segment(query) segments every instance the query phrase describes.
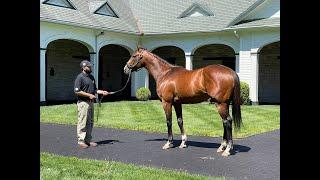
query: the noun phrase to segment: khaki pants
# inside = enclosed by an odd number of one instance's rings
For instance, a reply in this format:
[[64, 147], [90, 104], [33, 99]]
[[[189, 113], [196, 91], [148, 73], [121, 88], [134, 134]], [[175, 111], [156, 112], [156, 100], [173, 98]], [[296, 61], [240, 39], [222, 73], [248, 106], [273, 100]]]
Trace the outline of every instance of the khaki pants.
[[81, 143], [87, 142], [88, 143], [90, 142], [92, 138], [91, 134], [93, 126], [94, 110], [94, 105], [93, 101], [80, 101], [77, 103], [78, 111], [78, 117], [77, 132], [78, 144]]

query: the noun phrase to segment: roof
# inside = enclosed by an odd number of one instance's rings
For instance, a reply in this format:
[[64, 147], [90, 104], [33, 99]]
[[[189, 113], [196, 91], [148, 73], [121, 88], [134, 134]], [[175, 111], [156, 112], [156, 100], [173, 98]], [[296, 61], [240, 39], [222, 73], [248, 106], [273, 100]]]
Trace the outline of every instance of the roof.
[[73, 25], [77, 25], [85, 27], [116, 31], [130, 33], [137, 33], [138, 31], [131, 9], [128, 5], [125, 0], [108, 0], [108, 3], [113, 9], [120, 18], [118, 18], [96, 14], [93, 12], [98, 9], [102, 5], [107, 1], [105, 0], [68, 0], [75, 6], [76, 10], [68, 8], [59, 7], [45, 4], [40, 4], [40, 20], [48, 21], [53, 22], [64, 23]]
[[[261, 0], [160, 0], [68, 0], [74, 5], [76, 10], [66, 8], [43, 4], [40, 5], [40, 20], [52, 22], [64, 23], [74, 25], [92, 28], [122, 32], [133, 34], [137, 34], [142, 32], [146, 35], [157, 34], [165, 34], [191, 32], [207, 32], [220, 31], [228, 28], [229, 24], [246, 12]], [[119, 18], [94, 14], [94, 13], [103, 3], [107, 2]], [[193, 6], [196, 6], [204, 12], [205, 16], [187, 17], [183, 17], [184, 13], [193, 8]]]
[[258, 0], [256, 1], [244, 11], [241, 14], [228, 24], [228, 26], [231, 26], [239, 22], [244, 18], [253, 10], [263, 3], [266, 0]]
[[232, 26], [226, 29], [242, 29], [247, 28], [264, 27], [280, 27], [280, 18], [278, 17], [272, 17], [274, 18], [269, 18], [265, 19], [257, 20], [245, 23], [240, 24], [233, 26]]

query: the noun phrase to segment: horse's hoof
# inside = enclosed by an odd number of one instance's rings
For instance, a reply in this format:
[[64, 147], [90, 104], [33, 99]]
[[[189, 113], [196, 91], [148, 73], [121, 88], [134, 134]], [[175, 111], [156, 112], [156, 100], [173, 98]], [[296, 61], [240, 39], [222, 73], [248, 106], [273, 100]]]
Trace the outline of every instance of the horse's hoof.
[[182, 148], [180, 149], [185, 148], [188, 146], [185, 144], [180, 144], [179, 148]]
[[161, 148], [164, 149], [168, 149], [172, 147], [174, 145], [171, 143], [167, 143]]
[[224, 148], [218, 148], [217, 151], [217, 153], [220, 153], [224, 151], [226, 149]]
[[230, 152], [228, 152], [224, 151], [222, 154], [222, 156], [227, 157], [230, 155]]

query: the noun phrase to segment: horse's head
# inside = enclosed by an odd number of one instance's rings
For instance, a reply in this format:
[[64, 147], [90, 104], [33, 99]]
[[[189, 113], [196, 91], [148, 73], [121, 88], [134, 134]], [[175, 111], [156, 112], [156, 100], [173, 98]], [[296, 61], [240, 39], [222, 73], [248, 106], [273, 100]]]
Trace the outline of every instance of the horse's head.
[[137, 48], [137, 49], [132, 55], [126, 64], [124, 68], [124, 72], [125, 74], [129, 74], [130, 71], [137, 71], [141, 69], [143, 67], [144, 67], [143, 59], [144, 59], [143, 53], [145, 49], [141, 48]]

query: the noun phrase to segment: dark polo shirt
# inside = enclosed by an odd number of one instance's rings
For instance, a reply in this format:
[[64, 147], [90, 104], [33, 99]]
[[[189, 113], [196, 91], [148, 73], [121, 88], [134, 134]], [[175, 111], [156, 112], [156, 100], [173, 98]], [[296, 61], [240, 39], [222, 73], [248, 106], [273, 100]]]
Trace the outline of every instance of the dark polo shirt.
[[[82, 72], [76, 77], [74, 84], [74, 92], [78, 92], [81, 91], [95, 95], [97, 92], [97, 90], [94, 77], [90, 74], [86, 74]], [[89, 100], [89, 97], [77, 96], [78, 100], [86, 101]]]

